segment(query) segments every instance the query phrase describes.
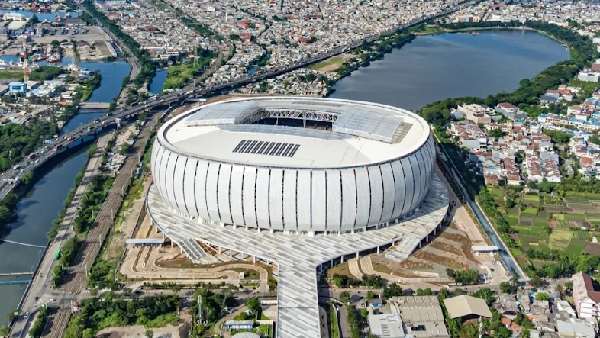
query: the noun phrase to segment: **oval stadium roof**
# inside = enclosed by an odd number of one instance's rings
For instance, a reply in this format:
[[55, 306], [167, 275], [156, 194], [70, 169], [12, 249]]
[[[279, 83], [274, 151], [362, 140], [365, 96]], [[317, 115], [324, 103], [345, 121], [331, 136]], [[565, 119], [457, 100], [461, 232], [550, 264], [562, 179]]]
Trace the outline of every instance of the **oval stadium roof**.
[[[172, 119], [159, 131], [159, 141], [175, 152], [194, 157], [230, 163], [273, 167], [330, 168], [351, 167], [384, 162], [405, 156], [419, 149], [427, 140], [430, 135], [429, 126], [424, 120], [412, 112], [394, 107], [365, 102], [336, 99], [325, 99], [302, 97], [253, 97], [219, 102], [195, 108]], [[331, 123], [329, 130], [273, 125], [255, 124], [265, 118], [306, 120]]]

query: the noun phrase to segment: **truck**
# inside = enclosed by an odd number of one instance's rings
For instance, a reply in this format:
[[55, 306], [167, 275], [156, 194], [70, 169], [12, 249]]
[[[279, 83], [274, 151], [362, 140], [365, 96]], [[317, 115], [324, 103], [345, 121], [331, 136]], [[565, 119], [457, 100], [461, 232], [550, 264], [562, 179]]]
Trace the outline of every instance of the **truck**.
[[45, 141], [44, 139], [44, 144], [51, 144], [52, 142], [52, 140], [50, 139], [46, 139]]
[[59, 247], [56, 251], [54, 256], [55, 260], [56, 260], [60, 259], [61, 253], [61, 248]]
[[63, 145], [61, 144], [55, 146], [55, 151], [61, 150], [63, 147]]

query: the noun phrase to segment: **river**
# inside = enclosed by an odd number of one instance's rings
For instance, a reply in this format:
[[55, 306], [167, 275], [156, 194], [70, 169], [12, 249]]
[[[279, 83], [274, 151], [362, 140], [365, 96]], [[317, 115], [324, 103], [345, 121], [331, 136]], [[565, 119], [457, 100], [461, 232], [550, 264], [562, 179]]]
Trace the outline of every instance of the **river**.
[[[531, 77], [551, 65], [569, 57], [564, 47], [544, 36], [531, 32], [503, 31], [499, 32], [483, 32], [475, 36], [464, 34], [452, 34], [418, 37], [410, 44], [385, 56], [383, 60], [375, 61], [368, 67], [357, 70], [337, 83], [332, 97], [371, 101], [416, 110], [428, 103], [448, 97], [467, 96], [486, 96], [503, 90], [508, 91], [514, 90], [522, 78]], [[38, 182], [29, 196], [21, 200], [18, 206], [19, 219], [7, 239], [41, 245], [46, 243], [45, 235], [60, 210], [77, 173], [85, 163], [85, 153], [74, 155], [51, 171]], [[0, 246], [0, 272], [28, 271], [39, 261], [41, 249], [5, 243]], [[95, 64], [97, 68], [85, 66], [90, 69], [99, 69], [103, 76], [102, 86], [95, 91], [91, 101], [110, 101], [116, 95], [113, 88], [120, 88], [122, 79], [129, 70], [119, 68], [117, 64]], [[9, 312], [17, 305], [25, 285], [0, 285], [0, 316]], [[67, 129], [94, 118], [94, 114], [82, 114], [72, 118]], [[159, 89], [159, 82], [151, 84], [151, 92], [156, 93]]]

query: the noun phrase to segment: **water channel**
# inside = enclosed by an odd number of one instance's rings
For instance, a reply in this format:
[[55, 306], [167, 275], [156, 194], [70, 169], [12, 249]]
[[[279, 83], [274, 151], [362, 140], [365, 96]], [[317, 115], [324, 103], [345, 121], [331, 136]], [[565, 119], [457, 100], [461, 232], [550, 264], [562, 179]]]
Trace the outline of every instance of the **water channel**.
[[[485, 96], [502, 91], [514, 90], [522, 78], [534, 76], [552, 64], [568, 58], [568, 54], [564, 47], [544, 36], [535, 33], [511, 31], [507, 32], [483, 32], [475, 36], [464, 34], [448, 34], [433, 36], [419, 37], [410, 44], [357, 71], [334, 86], [335, 92], [331, 97], [373, 101], [410, 109], [417, 109], [428, 103], [448, 97], [470, 96]], [[7, 239], [41, 245], [46, 245], [46, 233], [60, 210], [77, 173], [85, 163], [85, 153], [81, 152], [70, 157], [47, 174], [36, 184], [30, 195], [20, 201], [17, 212], [19, 217]], [[0, 245], [0, 272], [30, 271], [39, 261], [42, 249], [5, 243]], [[85, 63], [84, 67], [94, 70], [99, 69], [103, 76], [102, 86], [94, 92], [91, 101], [109, 102], [117, 95], [123, 77], [128, 74], [128, 65], [122, 66], [118, 63]], [[25, 285], [0, 285], [0, 317], [14, 309], [22, 295]], [[71, 128], [95, 118], [95, 114], [82, 114], [73, 118], [65, 128]], [[158, 74], [156, 80], [151, 85], [151, 93], [159, 92], [160, 76], [167, 76], [166, 72]]]

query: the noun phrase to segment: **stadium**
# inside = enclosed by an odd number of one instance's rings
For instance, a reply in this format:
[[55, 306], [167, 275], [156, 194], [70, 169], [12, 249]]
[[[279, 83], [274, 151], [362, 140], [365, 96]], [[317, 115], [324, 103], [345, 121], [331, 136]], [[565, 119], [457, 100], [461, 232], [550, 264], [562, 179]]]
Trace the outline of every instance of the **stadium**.
[[[167, 239], [198, 265], [242, 261], [269, 264], [277, 278], [277, 338], [322, 337], [318, 300], [318, 281], [324, 270], [349, 260], [370, 254], [385, 254], [386, 258], [402, 261], [424, 244], [450, 219], [448, 190], [435, 171], [435, 148], [430, 128], [422, 118], [406, 110], [367, 102], [301, 97], [253, 97], [206, 104], [171, 118], [158, 132], [151, 153], [152, 184], [146, 199], [146, 211], [152, 222], [163, 235], [161, 240], [146, 244], [163, 244]], [[268, 288], [264, 280], [258, 288]]]
[[218, 102], [190, 110], [172, 119], [160, 129], [154, 145], [151, 159], [154, 182], [162, 196], [174, 211], [206, 223], [237, 226], [275, 231], [290, 231], [310, 234], [348, 232], [374, 229], [396, 223], [414, 211], [425, 197], [433, 177], [435, 157], [433, 140], [428, 124], [417, 115], [405, 110], [371, 103], [342, 100], [290, 97], [265, 97]]

